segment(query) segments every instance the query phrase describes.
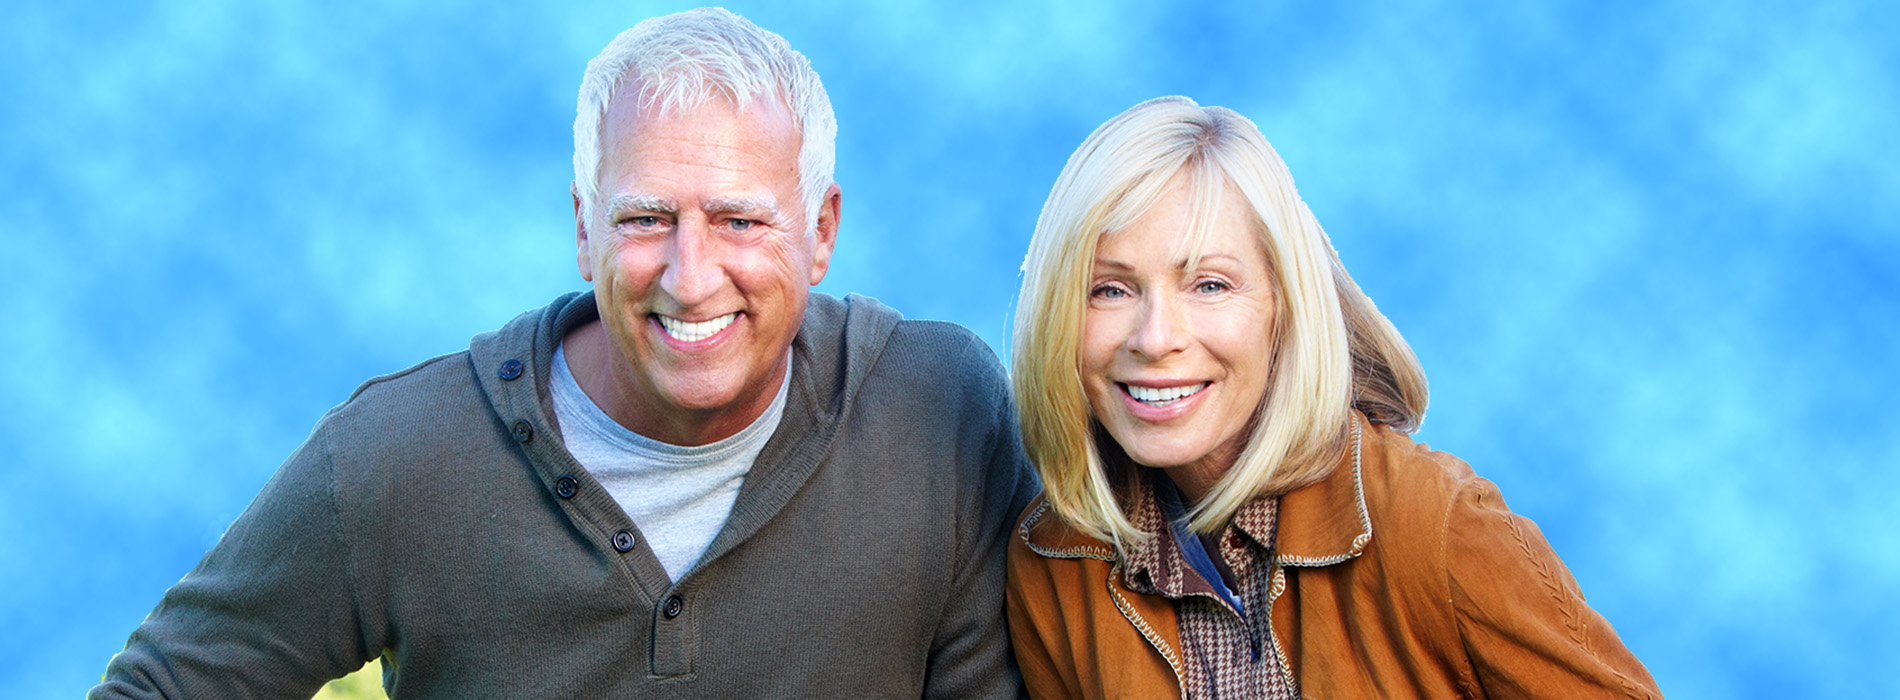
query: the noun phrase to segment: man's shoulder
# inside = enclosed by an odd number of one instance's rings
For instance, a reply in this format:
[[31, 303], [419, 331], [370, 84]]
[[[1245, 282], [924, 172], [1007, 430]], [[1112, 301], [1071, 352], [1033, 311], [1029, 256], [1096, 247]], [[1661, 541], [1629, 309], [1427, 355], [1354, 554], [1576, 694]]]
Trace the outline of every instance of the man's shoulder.
[[897, 324], [879, 357], [873, 381], [917, 387], [909, 390], [929, 392], [942, 401], [965, 402], [974, 400], [985, 404], [1008, 400], [1007, 380], [997, 355], [978, 335], [966, 328], [951, 322], [924, 320], [904, 320]]
[[330, 410], [319, 424], [312, 439], [337, 437], [326, 442], [341, 442], [357, 450], [410, 452], [456, 446], [480, 433], [484, 438], [495, 432], [497, 403], [518, 403], [522, 391], [532, 398], [545, 370], [542, 347], [563, 323], [573, 325], [592, 309], [591, 296], [572, 292], [548, 305], [523, 312], [499, 328], [476, 335], [467, 349], [437, 356], [407, 368], [366, 380], [341, 404]]
[[357, 404], [372, 404], [386, 401], [429, 400], [428, 394], [440, 388], [469, 383], [470, 377], [468, 368], [469, 354], [466, 349], [433, 357], [399, 371], [372, 377], [358, 386], [337, 410]]
[[850, 391], [900, 384], [927, 382], [935, 386], [984, 386], [986, 390], [1003, 388], [1002, 369], [996, 355], [982, 339], [966, 328], [948, 321], [911, 320], [873, 298], [852, 294], [841, 299], [821, 294], [813, 294], [800, 340], [809, 351], [815, 372], [843, 371], [838, 384]]
[[996, 354], [974, 331], [952, 322], [933, 320], [905, 320], [898, 323], [890, 342], [903, 350], [903, 357], [942, 362], [954, 362], [960, 364], [1001, 366]]
[[406, 369], [368, 379], [355, 390], [346, 401], [330, 411], [325, 420], [368, 418], [380, 422], [438, 417], [464, 421], [469, 413], [489, 414], [496, 403], [507, 399], [493, 394], [503, 388], [532, 392], [544, 381], [547, 359], [563, 331], [594, 317], [591, 294], [568, 293], [546, 306], [526, 310], [498, 328], [475, 335], [467, 349], [432, 357]]
[[361, 444], [385, 433], [398, 433], [397, 440], [411, 440], [434, 425], [466, 422], [472, 412], [488, 413], [486, 398], [472, 372], [468, 350], [431, 358], [403, 370], [371, 378], [356, 388], [345, 401], [330, 410], [319, 424], [317, 432], [343, 431], [352, 436], [350, 441]]

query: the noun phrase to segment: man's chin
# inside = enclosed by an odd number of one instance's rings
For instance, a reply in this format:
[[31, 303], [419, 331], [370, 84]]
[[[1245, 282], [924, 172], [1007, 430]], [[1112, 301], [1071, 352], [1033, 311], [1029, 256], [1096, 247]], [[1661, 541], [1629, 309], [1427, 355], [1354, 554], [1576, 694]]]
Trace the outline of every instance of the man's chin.
[[670, 405], [680, 410], [698, 414], [714, 414], [728, 410], [737, 410], [748, 394], [740, 378], [722, 376], [718, 377], [689, 378], [685, 381], [663, 379], [658, 382], [662, 398]]

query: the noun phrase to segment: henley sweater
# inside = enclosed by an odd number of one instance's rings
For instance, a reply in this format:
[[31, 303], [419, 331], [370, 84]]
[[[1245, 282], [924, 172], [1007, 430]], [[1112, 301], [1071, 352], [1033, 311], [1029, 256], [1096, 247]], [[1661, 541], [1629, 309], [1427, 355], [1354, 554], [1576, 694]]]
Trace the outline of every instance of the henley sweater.
[[196, 568], [166, 593], [89, 698], [308, 698], [323, 684], [381, 656], [391, 698], [903, 698], [1015, 698], [1022, 693], [1003, 617], [1004, 545], [1015, 515], [1038, 489], [1024, 461], [1001, 365], [978, 337], [950, 323], [908, 321], [870, 298], [812, 295], [794, 343], [791, 386], [783, 419], [747, 476], [726, 522], [693, 569], [672, 582], [625, 511], [565, 450], [547, 390], [553, 350], [568, 331], [599, 317], [592, 294], [571, 294], [472, 340], [470, 348], [367, 383], [327, 415]]

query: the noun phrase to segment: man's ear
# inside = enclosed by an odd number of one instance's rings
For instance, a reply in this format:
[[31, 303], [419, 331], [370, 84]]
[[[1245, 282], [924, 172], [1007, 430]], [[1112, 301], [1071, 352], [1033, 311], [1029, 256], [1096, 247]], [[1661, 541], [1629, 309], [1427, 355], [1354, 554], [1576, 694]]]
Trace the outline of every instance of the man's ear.
[[592, 283], [593, 269], [592, 256], [587, 228], [576, 183], [570, 183], [570, 190], [573, 200], [577, 245], [577, 266], [583, 279]]
[[836, 241], [841, 218], [841, 188], [834, 182], [827, 191], [817, 214], [817, 222], [814, 228], [814, 244], [810, 284], [815, 286], [820, 283], [828, 271], [830, 260]]

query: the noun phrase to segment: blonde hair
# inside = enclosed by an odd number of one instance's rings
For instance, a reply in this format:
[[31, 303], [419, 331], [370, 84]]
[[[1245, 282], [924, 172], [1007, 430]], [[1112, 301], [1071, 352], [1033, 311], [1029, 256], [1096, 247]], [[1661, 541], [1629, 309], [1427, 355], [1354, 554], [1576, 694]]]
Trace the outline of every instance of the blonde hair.
[[791, 48], [787, 40], [721, 7], [695, 9], [645, 20], [618, 35], [587, 66], [579, 92], [574, 134], [575, 185], [585, 222], [596, 224], [600, 163], [603, 156], [602, 122], [620, 88], [635, 81], [641, 87], [641, 109], [667, 113], [689, 110], [722, 96], [742, 109], [756, 97], [783, 100], [801, 133], [799, 157], [799, 190], [808, 229], [814, 229], [819, 208], [834, 179], [836, 122], [825, 88], [805, 56]]
[[[1189, 201], [1200, 209], [1217, 208], [1223, 195], [1237, 194], [1252, 214], [1268, 256], [1277, 307], [1267, 391], [1254, 415], [1248, 444], [1235, 463], [1190, 513], [1193, 530], [1207, 533], [1224, 526], [1238, 509], [1260, 494], [1283, 493], [1326, 477], [1344, 452], [1355, 407], [1373, 421], [1408, 433], [1416, 429], [1427, 404], [1426, 380], [1409, 346], [1348, 275], [1323, 230], [1299, 197], [1288, 169], [1252, 122], [1232, 111], [1176, 96], [1139, 103], [1096, 129], [1070, 157], [1041, 212], [1025, 263], [1015, 322], [1012, 374], [1026, 450], [1041, 475], [1047, 499], [1059, 515], [1081, 531], [1116, 544], [1143, 536], [1130, 523], [1122, 504], [1140, 473], [1091, 413], [1080, 372], [1080, 345], [1096, 248], [1103, 236], [1128, 227], [1158, 201], [1177, 174], [1186, 177]], [[1216, 212], [1195, 210], [1188, 224], [1190, 259], [1196, 258]]]

